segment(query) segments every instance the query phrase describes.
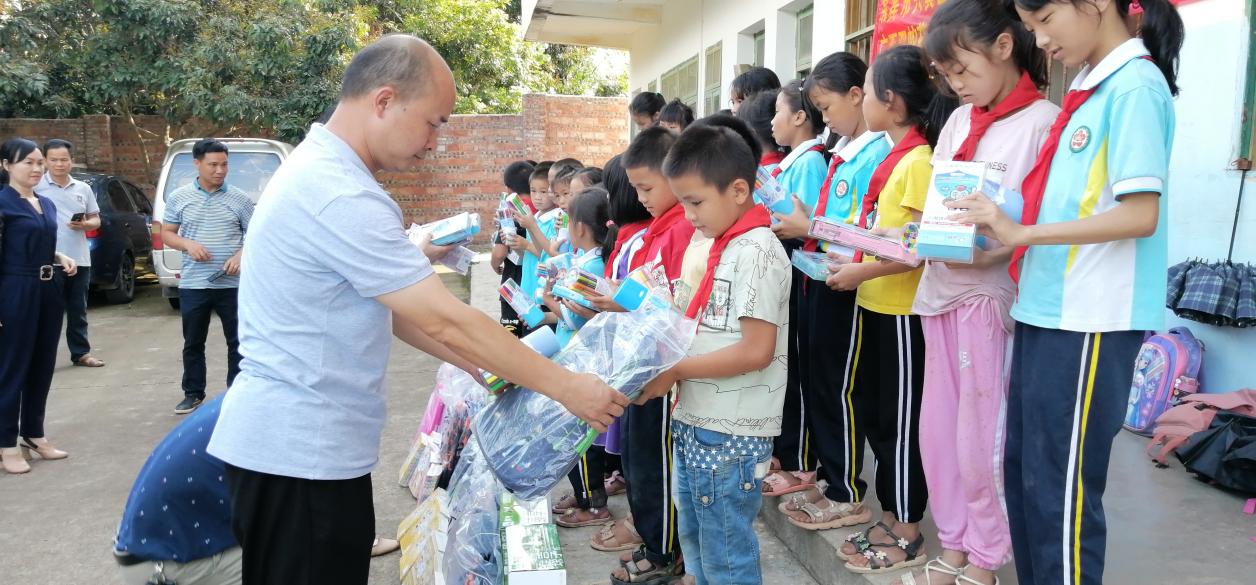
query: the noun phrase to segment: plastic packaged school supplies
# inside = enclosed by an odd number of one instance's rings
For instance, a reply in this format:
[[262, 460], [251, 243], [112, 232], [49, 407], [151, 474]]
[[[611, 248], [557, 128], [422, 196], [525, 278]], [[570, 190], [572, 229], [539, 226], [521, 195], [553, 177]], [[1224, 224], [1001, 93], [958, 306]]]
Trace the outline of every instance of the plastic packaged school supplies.
[[[477, 417], [474, 426], [474, 437], [497, 478], [519, 497], [530, 499], [543, 496], [562, 479], [598, 434], [557, 402], [538, 393], [519, 389], [500, 396]], [[601, 313], [589, 321], [554, 359], [557, 364], [572, 371], [594, 374], [614, 388], [633, 399], [648, 382], [684, 357], [696, 331], [696, 324], [668, 306], [663, 310], [644, 310], [633, 313]]]
[[464, 453], [449, 487], [449, 517], [448, 536], [442, 561], [442, 571], [446, 583], [474, 585], [497, 585], [503, 582], [503, 565], [501, 537], [498, 525], [498, 497], [503, 488], [487, 465], [483, 455], [473, 442]]
[[[399, 474], [399, 484], [410, 489], [413, 496], [421, 502], [426, 498], [450, 475], [463, 448], [469, 440], [471, 421], [482, 409], [488, 400], [488, 395], [482, 386], [463, 370], [449, 364], [443, 364], [438, 371], [436, 387], [429, 401], [429, 407]], [[432, 422], [436, 412], [440, 413], [436, 423]]]
[[809, 237], [857, 249], [882, 259], [889, 260], [912, 266], [919, 266], [919, 259], [908, 249], [902, 238], [892, 238], [873, 234], [867, 230], [825, 217], [817, 217], [812, 220]]
[[436, 581], [438, 564], [447, 536], [449, 518], [447, 514], [448, 497], [444, 490], [437, 488], [430, 498], [419, 504], [399, 525], [397, 535], [400, 545], [400, 574], [402, 585], [444, 585], [443, 581]]
[[946, 202], [966, 197], [979, 191], [998, 192], [998, 185], [989, 180], [988, 175], [993, 173], [987, 164], [981, 162], [945, 161], [935, 163], [916, 242], [916, 253], [920, 258], [968, 263], [972, 262], [976, 228], [974, 224], [957, 222], [951, 218], [962, 211], [946, 208]]
[[469, 240], [480, 232], [480, 219], [477, 213], [465, 212], [421, 227], [430, 232], [433, 244], [441, 246], [464, 242]]
[[[554, 356], [561, 349], [557, 337], [552, 329], [548, 327], [541, 327], [521, 339], [524, 344], [538, 353], [547, 358]], [[496, 395], [516, 387], [515, 385], [489, 372], [480, 372], [490, 394]]]
[[517, 212], [523, 215], [533, 215], [531, 210], [518, 194], [512, 193], [507, 195], [504, 202], [507, 204]]
[[[759, 167], [756, 174], [754, 195], [769, 211], [785, 215], [793, 212], [793, 199], [780, 183], [774, 178], [768, 170], [763, 167]], [[777, 222], [774, 217], [773, 223]]]
[[811, 279], [821, 281], [825, 281], [831, 273], [829, 269], [830, 263], [826, 253], [820, 252], [808, 252], [804, 250], [798, 249], [792, 252], [791, 257], [791, 262], [793, 266], [797, 268]]
[[450, 250], [439, 259], [438, 263], [447, 267], [456, 272], [465, 276], [468, 275], [475, 256], [475, 252], [464, 246], [459, 246]]
[[524, 321], [530, 327], [537, 327], [544, 320], [544, 314], [531, 296], [523, 293], [518, 284], [513, 279], [509, 279], [499, 287], [499, 293]]
[[553, 287], [551, 292], [554, 296], [570, 300], [589, 309], [596, 310], [588, 298], [592, 296], [603, 296], [611, 294], [610, 284], [600, 276], [583, 269], [576, 268], [567, 270]]
[[669, 304], [671, 300], [671, 289], [663, 267], [656, 262], [650, 262], [629, 273], [612, 296], [612, 300], [628, 311], [636, 311], [641, 307], [651, 293], [666, 299]]

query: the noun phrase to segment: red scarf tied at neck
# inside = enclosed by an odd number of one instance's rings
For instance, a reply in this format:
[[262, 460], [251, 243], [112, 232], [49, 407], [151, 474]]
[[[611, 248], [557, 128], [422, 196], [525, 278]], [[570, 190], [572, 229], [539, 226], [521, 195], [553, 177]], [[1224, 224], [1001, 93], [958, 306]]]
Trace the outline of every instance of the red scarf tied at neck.
[[[609, 259], [618, 259], [624, 245], [640, 232], [648, 228], [651, 220], [643, 220], [636, 222], [630, 223], [620, 227]], [[613, 278], [615, 269], [615, 262], [607, 262], [604, 271], [604, 276], [608, 278]]]
[[652, 260], [656, 250], [655, 241], [667, 234], [672, 226], [680, 222], [686, 221], [683, 206], [677, 203], [662, 215], [653, 219], [649, 226], [648, 230], [642, 238], [643, 242], [642, 252], [636, 256], [631, 264], [631, 269], [635, 269], [645, 264], [648, 260]]
[[769, 151], [762, 154], [759, 164], [759, 166], [767, 166], [771, 164], [779, 165], [783, 161], [786, 156], [784, 153], [777, 151]]
[[880, 195], [893, 171], [905, 155], [913, 149], [920, 146], [925, 146], [929, 144], [926, 138], [918, 129], [913, 126], [899, 143], [895, 144], [887, 156], [876, 168], [870, 179], [867, 192], [863, 200], [858, 226], [867, 229], [872, 228], [867, 224], [869, 216], [876, 207]]
[[691, 300], [686, 312], [686, 316], [692, 319], [696, 319], [705, 312], [713, 290], [714, 276], [724, 251], [730, 242], [735, 238], [757, 228], [770, 226], [769, 214], [763, 205], [756, 205], [740, 217], [726, 232], [718, 237], [712, 245], [708, 256], [706, 269], [700, 285]]
[[1027, 73], [1023, 73], [1013, 90], [999, 103], [993, 109], [972, 107], [969, 132], [966, 138], [953, 155], [952, 160], [957, 161], [970, 161], [974, 160], [976, 149], [981, 139], [993, 123], [1034, 103], [1043, 98], [1034, 83]]

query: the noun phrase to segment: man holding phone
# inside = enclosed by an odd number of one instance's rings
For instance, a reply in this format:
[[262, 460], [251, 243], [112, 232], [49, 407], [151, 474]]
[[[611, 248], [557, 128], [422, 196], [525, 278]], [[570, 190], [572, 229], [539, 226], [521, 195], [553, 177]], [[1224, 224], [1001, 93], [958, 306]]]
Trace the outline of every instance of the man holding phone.
[[245, 192], [226, 183], [228, 171], [228, 149], [221, 141], [204, 139], [194, 144], [192, 154], [197, 176], [192, 182], [173, 191], [167, 196], [162, 235], [166, 246], [183, 252], [180, 277], [180, 306], [184, 338], [182, 389], [185, 397], [175, 408], [175, 414], [186, 414], [195, 410], [204, 400], [206, 384], [205, 344], [212, 314], [217, 314], [221, 321], [228, 352], [227, 387], [231, 385], [240, 370], [240, 359], [238, 336], [238, 297], [241, 251], [255, 205]]
[[57, 251], [73, 259], [79, 265], [75, 276], [67, 276], [63, 270], [56, 270], [54, 277], [64, 294], [66, 314], [66, 340], [72, 362], [75, 366], [100, 367], [106, 363], [90, 355], [91, 347], [88, 340], [87, 297], [91, 279], [90, 275], [91, 257], [85, 232], [101, 228], [99, 208], [92, 189], [88, 184], [71, 176], [74, 146], [68, 140], [52, 139], [43, 145], [47, 171], [35, 190], [36, 194], [52, 199], [57, 209]]

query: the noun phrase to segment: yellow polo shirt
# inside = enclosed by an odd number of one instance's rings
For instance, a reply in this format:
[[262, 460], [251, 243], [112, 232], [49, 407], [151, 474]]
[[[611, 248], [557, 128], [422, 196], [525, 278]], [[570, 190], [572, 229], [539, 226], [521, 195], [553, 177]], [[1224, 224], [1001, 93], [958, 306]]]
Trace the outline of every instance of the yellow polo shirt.
[[[899, 228], [914, 220], [911, 212], [921, 212], [924, 206], [929, 183], [932, 173], [932, 148], [926, 144], [911, 150], [900, 160], [891, 173], [878, 199], [876, 224], [872, 227]], [[876, 278], [866, 281], [859, 286], [856, 301], [859, 306], [873, 312], [890, 315], [910, 315], [917, 288], [923, 271], [922, 266], [909, 272]], [[863, 262], [879, 262], [875, 257], [865, 256]]]

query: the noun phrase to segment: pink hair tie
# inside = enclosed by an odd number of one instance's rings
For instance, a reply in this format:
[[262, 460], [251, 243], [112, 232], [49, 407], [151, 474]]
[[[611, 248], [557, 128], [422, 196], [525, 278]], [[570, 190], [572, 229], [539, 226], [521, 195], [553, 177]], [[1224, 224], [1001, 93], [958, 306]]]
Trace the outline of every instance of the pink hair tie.
[[1141, 14], [1143, 11], [1140, 0], [1132, 0], [1129, 6], [1128, 12], [1131, 14]]
[[609, 228], [615, 227], [615, 224], [613, 220], [608, 220], [606, 223], [606, 227]]

